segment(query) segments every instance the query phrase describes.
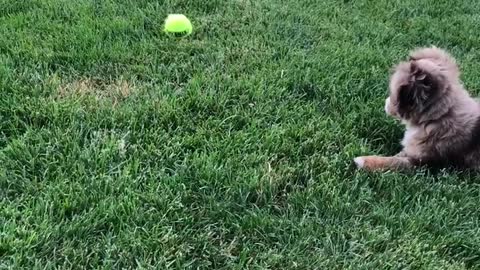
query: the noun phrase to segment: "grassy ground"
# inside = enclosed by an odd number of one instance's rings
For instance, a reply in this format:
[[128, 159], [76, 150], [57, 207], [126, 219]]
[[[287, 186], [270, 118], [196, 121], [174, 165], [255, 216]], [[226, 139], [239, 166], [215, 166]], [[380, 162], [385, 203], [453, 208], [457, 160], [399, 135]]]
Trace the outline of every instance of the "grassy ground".
[[[479, 87], [480, 6], [476, 0], [335, 1], [331, 0], [95, 0], [0, 0], [0, 269], [164, 268], [220, 269], [480, 269], [480, 186], [477, 175], [448, 171], [434, 172], [368, 174], [352, 169], [351, 159], [360, 154], [392, 154], [397, 150], [403, 127], [383, 114], [389, 68], [415, 47], [433, 44], [449, 49], [461, 62], [465, 84], [474, 94]], [[181, 40], [166, 37], [160, 30], [167, 13], [187, 13], [196, 28], [192, 36]]]

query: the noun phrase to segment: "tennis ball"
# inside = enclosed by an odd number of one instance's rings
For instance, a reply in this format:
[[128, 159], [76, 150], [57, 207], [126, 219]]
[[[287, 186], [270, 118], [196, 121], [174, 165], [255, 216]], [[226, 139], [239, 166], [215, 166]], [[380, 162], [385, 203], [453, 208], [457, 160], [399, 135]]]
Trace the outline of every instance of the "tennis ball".
[[181, 14], [169, 14], [165, 21], [165, 26], [164, 30], [167, 34], [171, 34], [177, 36], [187, 36], [191, 34], [193, 29], [192, 30], [192, 25], [190, 21], [185, 15]]

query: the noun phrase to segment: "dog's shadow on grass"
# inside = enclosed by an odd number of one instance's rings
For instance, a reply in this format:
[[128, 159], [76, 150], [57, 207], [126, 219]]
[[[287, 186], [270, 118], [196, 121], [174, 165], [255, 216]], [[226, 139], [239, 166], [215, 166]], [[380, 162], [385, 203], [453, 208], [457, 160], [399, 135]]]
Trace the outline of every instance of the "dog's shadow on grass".
[[451, 176], [455, 175], [460, 180], [459, 183], [472, 184], [480, 184], [480, 171], [475, 169], [465, 168], [456, 168], [451, 166], [449, 167], [426, 167], [425, 169], [430, 175], [434, 177], [435, 180], [440, 181], [447, 175]]

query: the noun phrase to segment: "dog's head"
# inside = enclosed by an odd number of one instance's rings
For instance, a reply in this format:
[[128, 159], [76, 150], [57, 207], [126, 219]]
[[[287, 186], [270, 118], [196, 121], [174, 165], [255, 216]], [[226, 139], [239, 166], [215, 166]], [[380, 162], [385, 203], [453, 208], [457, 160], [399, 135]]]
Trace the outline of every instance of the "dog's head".
[[386, 101], [385, 108], [386, 113], [396, 118], [409, 122], [418, 122], [421, 115], [429, 114], [429, 110], [435, 107], [439, 100], [449, 95], [450, 87], [451, 83], [458, 81], [458, 76], [459, 72], [454, 60], [445, 52], [436, 48], [420, 49], [412, 53], [408, 62], [403, 62], [396, 66], [390, 80], [390, 94]]

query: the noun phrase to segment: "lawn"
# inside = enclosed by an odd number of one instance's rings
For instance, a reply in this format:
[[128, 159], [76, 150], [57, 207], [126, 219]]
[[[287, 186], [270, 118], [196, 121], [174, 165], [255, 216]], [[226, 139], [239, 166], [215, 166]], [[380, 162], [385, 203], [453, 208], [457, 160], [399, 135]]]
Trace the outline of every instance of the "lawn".
[[[480, 6], [477, 0], [342, 0], [0, 0], [0, 269], [396, 269], [480, 269], [480, 178], [475, 173], [420, 170], [414, 173], [364, 173], [352, 168], [353, 157], [366, 154], [395, 154], [404, 128], [383, 113], [390, 68], [416, 47], [434, 45], [448, 49], [460, 62], [466, 87], [475, 95], [480, 88]], [[161, 29], [168, 13], [186, 13], [196, 28], [191, 36], [180, 39], [166, 36]]]

